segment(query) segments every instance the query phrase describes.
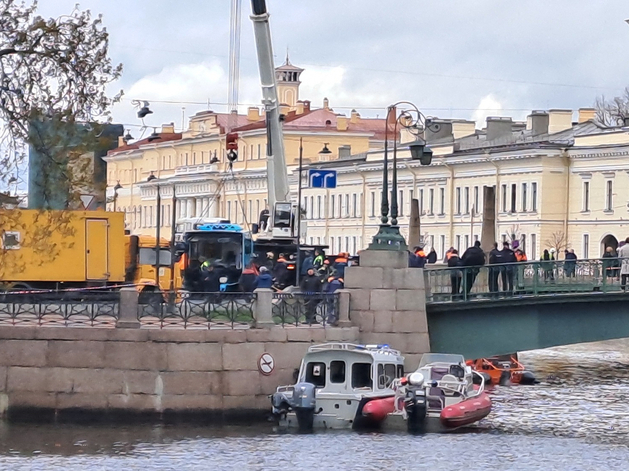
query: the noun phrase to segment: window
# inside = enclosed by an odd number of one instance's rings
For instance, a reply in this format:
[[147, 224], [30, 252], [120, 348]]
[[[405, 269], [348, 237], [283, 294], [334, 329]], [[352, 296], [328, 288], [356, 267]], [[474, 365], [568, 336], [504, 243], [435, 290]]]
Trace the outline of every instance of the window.
[[532, 201], [532, 205], [531, 207], [533, 212], [537, 212], [537, 184], [538, 183], [534, 182], [531, 185]]
[[353, 194], [352, 197], [352, 217], [357, 217], [357, 194]]
[[527, 191], [528, 193], [528, 187], [527, 183], [522, 183], [522, 211], [525, 212], [528, 210], [527, 205], [528, 196]]
[[331, 218], [335, 218], [335, 195], [331, 195], [330, 204], [330, 208]]
[[352, 247], [351, 254], [354, 255], [356, 254], [357, 250], [357, 238], [358, 237], [354, 236], [352, 238]]
[[250, 146], [250, 156], [249, 156], [252, 161], [254, 157], [254, 147], [252, 143]]
[[479, 187], [475, 185], [474, 190], [474, 198], [473, 207], [472, 209], [475, 214], [478, 214], [480, 210], [479, 201]]
[[531, 250], [530, 256], [528, 258], [535, 260], [537, 257], [536, 252], [537, 254], [536, 238], [536, 234], [531, 234], [530, 236]]
[[227, 201], [227, 213], [226, 215], [229, 220], [231, 217], [231, 201]]
[[[371, 371], [371, 363], [354, 363], [352, 366], [352, 388], [372, 388]], [[305, 381], [309, 382], [308, 380]]]
[[3, 231], [2, 235], [1, 246], [2, 250], [17, 250], [21, 248], [21, 233], [18, 231]]
[[456, 248], [459, 253], [461, 250], [461, 239], [460, 235], [457, 235], [456, 238]]
[[606, 206], [605, 210], [608, 211], [613, 211], [613, 181], [609, 179], [606, 183]]
[[317, 196], [317, 219], [321, 219], [322, 215], [322, 201], [321, 196]]
[[255, 220], [255, 218], [253, 212], [253, 200], [249, 200], [248, 203], [248, 216], [251, 221]]
[[589, 234], [583, 234], [583, 251], [582, 251], [584, 260], [589, 258]]
[[378, 364], [378, 389], [384, 389], [389, 388], [396, 377], [396, 364], [388, 364], [384, 365], [382, 364]]
[[257, 149], [257, 159], [261, 159], [261, 144], [258, 144]]
[[459, 215], [461, 214], [461, 190], [460, 188], [456, 188], [456, 214]]
[[443, 256], [445, 256], [445, 235], [441, 235], [440, 238], [440, 254]]
[[424, 189], [420, 189], [419, 192], [419, 211], [420, 217], [423, 213], [424, 209]]
[[434, 214], [434, 189], [430, 189], [429, 192], [429, 214], [432, 215]]
[[371, 208], [370, 215], [371, 217], [375, 217], [375, 193], [376, 192], [372, 191], [370, 196], [371, 198]]
[[524, 253], [526, 253], [527, 245], [527, 239], [525, 234], [522, 234], [521, 237], [521, 248]]
[[410, 216], [412, 212], [412, 208], [414, 196], [414, 190], [412, 189], [410, 190], [409, 190], [408, 209], [408, 213], [406, 213]]
[[502, 212], [505, 213], [507, 212], [507, 185], [502, 184], [504, 185], [501, 185], [501, 204]]
[[[308, 219], [308, 215], [309, 207], [307, 203], [308, 203], [308, 197], [304, 197], [303, 202], [303, 210], [305, 214], [305, 218]], [[259, 210], [258, 213], [259, 215]]]
[[326, 381], [325, 375], [326, 367], [325, 363], [321, 362], [308, 362], [306, 369], [306, 374], [305, 381], [312, 384], [316, 387], [325, 387]]
[[345, 383], [346, 368], [346, 364], [344, 361], [340, 361], [336, 360], [330, 362], [330, 375], [329, 375], [331, 383]]
[[399, 197], [398, 201], [399, 215], [401, 217], [403, 217], [404, 213], [404, 192], [403, 190], [399, 190]]
[[331, 253], [333, 254], [337, 253], [336, 250], [336, 246], [335, 239], [334, 237], [330, 237], [330, 241]]
[[342, 195], [338, 195], [338, 216], [336, 216], [340, 218], [343, 217], [342, 208], [342, 201], [343, 197]]
[[440, 188], [440, 215], [444, 215], [445, 213], [445, 188]]
[[590, 211], [590, 183], [591, 182], [587, 181], [583, 183], [583, 211], [588, 212], [586, 211]]
[[345, 197], [345, 213], [344, 217], [349, 217], [350, 215], [350, 203], [349, 194], [346, 194]]
[[349, 242], [349, 237], [346, 236], [345, 239], [345, 247], [344, 251], [348, 252], [350, 251]]
[[464, 247], [467, 248], [471, 245], [470, 244], [469, 235], [465, 235], [464, 238], [465, 244], [464, 242]]
[[310, 210], [310, 215], [309, 217], [310, 219], [314, 219], [315, 218], [314, 207], [314, 196], [310, 196], [310, 202], [309, 200]]
[[465, 193], [464, 191], [465, 197], [465, 214], [469, 214], [470, 212], [470, 194], [469, 187], [465, 187]]
[[516, 208], [517, 200], [517, 185], [512, 183], [511, 188], [511, 212], [513, 213], [517, 212], [517, 206]]

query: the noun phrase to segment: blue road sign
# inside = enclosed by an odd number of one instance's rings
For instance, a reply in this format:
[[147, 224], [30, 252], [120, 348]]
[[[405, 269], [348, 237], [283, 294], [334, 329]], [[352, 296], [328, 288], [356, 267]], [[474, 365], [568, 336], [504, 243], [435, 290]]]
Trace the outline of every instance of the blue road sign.
[[337, 182], [337, 172], [334, 170], [326, 170], [310, 169], [308, 174], [309, 180], [309, 186], [312, 188], [329, 188], [331, 189], [336, 188]]

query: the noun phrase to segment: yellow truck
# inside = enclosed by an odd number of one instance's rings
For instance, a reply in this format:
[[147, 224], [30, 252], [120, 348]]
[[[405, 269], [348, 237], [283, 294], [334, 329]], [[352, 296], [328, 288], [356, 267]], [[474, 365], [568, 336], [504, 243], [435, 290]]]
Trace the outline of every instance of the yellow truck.
[[[99, 286], [115, 286], [133, 283], [148, 291], [156, 291], [155, 268], [155, 238], [125, 234], [123, 213], [99, 211], [48, 211], [15, 209], [17, 210], [0, 210], [0, 290], [33, 289], [60, 289]], [[160, 244], [159, 291], [169, 290], [170, 280], [170, 250], [168, 241], [161, 239]], [[175, 278], [176, 288], [181, 284], [177, 269]]]

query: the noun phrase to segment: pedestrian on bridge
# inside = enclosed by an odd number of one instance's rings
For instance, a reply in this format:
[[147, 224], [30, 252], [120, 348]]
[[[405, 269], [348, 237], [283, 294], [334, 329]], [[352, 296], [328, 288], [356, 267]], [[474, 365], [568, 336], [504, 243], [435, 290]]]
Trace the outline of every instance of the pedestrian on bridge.
[[488, 279], [489, 291], [494, 294], [490, 295], [493, 297], [496, 297], [499, 290], [498, 280], [500, 272], [500, 267], [495, 265], [499, 264], [502, 255], [498, 248], [498, 243], [495, 242], [493, 249], [489, 253], [489, 257], [488, 264], [489, 262]]
[[450, 269], [451, 291], [452, 299], [458, 298], [460, 292], [462, 273], [458, 268], [460, 265], [460, 259], [458, 255], [458, 251], [453, 248], [452, 249], [447, 260], [447, 264]]
[[540, 260], [541, 264], [540, 264], [543, 271], [544, 281], [546, 282], [549, 280], [554, 283], [554, 264], [555, 260], [554, 255], [554, 249], [549, 250], [545, 249]]
[[469, 294], [476, 278], [480, 270], [480, 267], [485, 264], [485, 255], [481, 247], [480, 241], [476, 241], [473, 246], [466, 250], [461, 260], [461, 264], [466, 267], [466, 273], [464, 290], [466, 294]]
[[517, 261], [514, 251], [510, 247], [509, 242], [505, 241], [504, 240], [500, 258], [501, 263], [507, 264], [502, 266], [501, 274], [502, 282], [502, 288], [503, 292], [513, 293], [515, 272], [516, 268], [515, 264]]
[[624, 245], [620, 249], [618, 253], [619, 258], [621, 262], [621, 268], [620, 272], [621, 276], [621, 286], [623, 291], [626, 291], [626, 283], [629, 276], [629, 237], [627, 237]]
[[603, 267], [605, 271], [605, 276], [608, 278], [618, 278], [618, 270], [619, 264], [618, 259], [618, 255], [612, 246], [608, 246], [605, 250], [603, 257]]
[[574, 252], [574, 249], [569, 249], [565, 251], [564, 272], [566, 277], [569, 278], [575, 277], [576, 273], [577, 256]]

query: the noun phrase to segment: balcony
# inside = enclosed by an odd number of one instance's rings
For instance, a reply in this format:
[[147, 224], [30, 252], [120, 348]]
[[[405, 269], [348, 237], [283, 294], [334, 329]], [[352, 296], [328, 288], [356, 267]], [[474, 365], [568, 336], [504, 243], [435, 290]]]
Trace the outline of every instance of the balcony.
[[217, 172], [218, 170], [218, 164], [201, 164], [197, 165], [193, 165], [175, 168], [175, 175], [180, 175], [195, 174]]

